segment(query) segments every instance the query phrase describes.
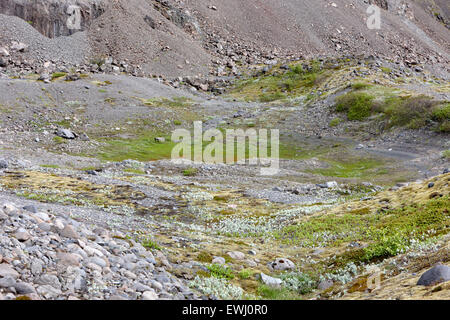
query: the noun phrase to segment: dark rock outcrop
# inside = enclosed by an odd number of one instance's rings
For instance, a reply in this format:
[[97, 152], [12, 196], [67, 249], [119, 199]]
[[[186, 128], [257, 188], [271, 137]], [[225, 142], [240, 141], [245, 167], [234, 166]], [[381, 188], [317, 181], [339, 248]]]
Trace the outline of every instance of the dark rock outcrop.
[[98, 17], [104, 12], [106, 4], [103, 0], [38, 0], [34, 1], [16, 0], [2, 0], [0, 3], [0, 13], [19, 17], [28, 22], [35, 28], [44, 35], [50, 38], [61, 36], [67, 36], [79, 31], [85, 30], [92, 20]]

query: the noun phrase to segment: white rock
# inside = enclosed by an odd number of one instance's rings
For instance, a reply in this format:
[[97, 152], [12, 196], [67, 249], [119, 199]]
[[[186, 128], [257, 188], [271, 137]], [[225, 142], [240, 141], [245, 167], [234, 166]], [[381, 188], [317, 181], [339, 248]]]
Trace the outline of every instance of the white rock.
[[18, 208], [13, 205], [14, 204], [8, 203], [4, 203], [3, 206], [3, 212], [9, 216], [18, 214]]
[[10, 277], [16, 279], [19, 277], [19, 273], [13, 269], [10, 265], [3, 263], [4, 264], [0, 264], [0, 277], [6, 278], [4, 277]]
[[332, 182], [327, 182], [326, 184], [327, 188], [334, 188], [338, 187], [338, 183], [335, 181], [330, 181]]
[[265, 284], [272, 287], [280, 287], [282, 283], [282, 280], [277, 278], [274, 278], [264, 274], [265, 273], [261, 273], [260, 275], [261, 277], [261, 281]]
[[46, 213], [42, 212], [38, 212], [33, 215], [45, 222], [47, 222], [51, 219], [50, 218]]
[[214, 257], [214, 259], [212, 261], [213, 264], [217, 264], [222, 265], [226, 263], [226, 260], [222, 257]]
[[245, 259], [245, 254], [239, 251], [233, 251], [231, 252], [227, 252], [228, 255], [233, 259], [237, 260], [241, 260]]
[[272, 270], [283, 271], [287, 270], [291, 270], [295, 268], [295, 265], [291, 260], [283, 258], [277, 258], [274, 262], [270, 263], [269, 266]]
[[151, 290], [153, 291], [145, 291], [142, 295], [142, 300], [157, 300], [158, 298], [158, 296], [155, 291]]

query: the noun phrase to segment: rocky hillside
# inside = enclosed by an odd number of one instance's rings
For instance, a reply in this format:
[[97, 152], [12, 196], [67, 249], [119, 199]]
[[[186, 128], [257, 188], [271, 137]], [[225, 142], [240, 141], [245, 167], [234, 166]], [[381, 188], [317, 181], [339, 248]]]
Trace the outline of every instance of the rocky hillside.
[[[441, 2], [430, 3], [393, 0], [376, 2], [382, 7], [382, 28], [378, 30], [369, 30], [366, 25], [368, 1], [342, 0], [333, 2], [325, 1], [247, 1], [231, 0], [226, 2], [205, 0], [198, 1], [146, 0], [118, 1], [85, 0], [76, 2], [80, 9], [80, 29], [67, 29], [69, 1], [37, 1], [7, 0], [0, 3], [0, 13], [20, 17], [47, 37], [67, 36], [77, 31], [85, 32], [87, 36], [85, 45], [91, 47], [90, 60], [97, 60], [109, 55], [118, 61], [127, 60], [127, 64], [140, 67], [148, 74], [159, 74], [168, 76], [208, 74], [222, 75], [236, 71], [236, 65], [270, 62], [279, 59], [309, 57], [318, 55], [339, 56], [350, 54], [379, 55], [396, 60], [421, 63], [446, 64], [449, 60], [449, 38], [445, 23], [448, 16], [448, 3]], [[3, 39], [3, 45], [7, 44], [11, 39]], [[15, 34], [17, 40], [23, 35]]]
[[[450, 91], [448, 1], [358, 0], [313, 1], [205, 0], [114, 0], [43, 1], [7, 0], [0, 2], [0, 300], [123, 300], [190, 299], [448, 299], [450, 293], [449, 216], [450, 200]], [[265, 163], [237, 162], [233, 164], [170, 161], [178, 140], [171, 141], [175, 129], [193, 130], [194, 121], [201, 121], [204, 129], [279, 130], [279, 171], [271, 176], [260, 175]], [[372, 2], [382, 7], [382, 29], [370, 31], [365, 24], [366, 8]], [[245, 145], [243, 154], [234, 156], [234, 160], [249, 160], [250, 145]], [[79, 14], [79, 29], [66, 19]], [[232, 146], [224, 144], [224, 155], [237, 148]], [[204, 151], [211, 141], [204, 140]]]

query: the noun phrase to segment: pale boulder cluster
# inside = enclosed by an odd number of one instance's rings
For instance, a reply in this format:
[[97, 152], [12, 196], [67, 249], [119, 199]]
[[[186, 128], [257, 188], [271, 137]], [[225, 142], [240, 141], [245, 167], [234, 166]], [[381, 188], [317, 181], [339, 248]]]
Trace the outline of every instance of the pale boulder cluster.
[[0, 300], [29, 299], [35, 300], [48, 299], [55, 300], [102, 299], [119, 300], [194, 299], [198, 298], [187, 286], [167, 271], [171, 266], [166, 257], [160, 252], [153, 253], [134, 240], [128, 239], [118, 231], [112, 232], [100, 227], [86, 225], [65, 216], [55, 216], [51, 213], [39, 211], [35, 206], [20, 207], [12, 203], [2, 203], [0, 207]]

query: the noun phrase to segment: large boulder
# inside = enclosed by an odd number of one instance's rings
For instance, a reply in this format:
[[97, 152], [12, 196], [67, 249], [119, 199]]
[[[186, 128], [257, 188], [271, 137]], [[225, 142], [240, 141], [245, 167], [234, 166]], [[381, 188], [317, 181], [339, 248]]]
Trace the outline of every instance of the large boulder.
[[438, 284], [444, 282], [449, 281], [450, 279], [450, 267], [445, 265], [439, 264], [427, 271], [421, 276], [417, 283], [417, 285], [429, 286]]
[[273, 270], [282, 271], [291, 270], [295, 269], [295, 265], [291, 260], [284, 258], [279, 258], [269, 264], [269, 267]]

